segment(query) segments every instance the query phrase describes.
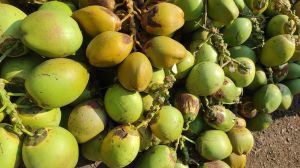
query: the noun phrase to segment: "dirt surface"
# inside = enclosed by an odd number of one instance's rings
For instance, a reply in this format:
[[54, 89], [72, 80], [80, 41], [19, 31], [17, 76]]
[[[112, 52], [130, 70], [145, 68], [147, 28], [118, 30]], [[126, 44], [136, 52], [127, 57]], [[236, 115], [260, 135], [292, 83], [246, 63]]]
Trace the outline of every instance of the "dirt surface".
[[[286, 111], [277, 111], [273, 113], [273, 123], [267, 130], [260, 132], [254, 132], [255, 142], [255, 146], [251, 153], [248, 155], [247, 162], [247, 168], [300, 168], [300, 95], [294, 99], [294, 103], [290, 110]], [[78, 168], [104, 168], [99, 163], [95, 163], [91, 162], [81, 159], [79, 163]]]
[[254, 133], [255, 141], [255, 146], [254, 148], [248, 157], [247, 164], [247, 168], [300, 168], [300, 105], [300, 95], [294, 101], [293, 107], [288, 111], [277, 111], [273, 113], [273, 123], [267, 130], [260, 132]]

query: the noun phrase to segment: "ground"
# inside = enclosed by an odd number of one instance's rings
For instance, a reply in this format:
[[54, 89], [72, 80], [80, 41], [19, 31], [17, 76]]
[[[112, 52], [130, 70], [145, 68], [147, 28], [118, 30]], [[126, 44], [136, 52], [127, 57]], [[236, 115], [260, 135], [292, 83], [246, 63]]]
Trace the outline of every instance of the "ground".
[[[300, 104], [300, 96], [295, 98], [293, 105], [290, 110], [286, 111], [277, 111], [273, 113], [273, 118], [274, 122], [267, 130], [260, 132], [254, 132], [255, 146], [251, 153], [248, 155], [247, 162], [247, 168], [300, 168]], [[82, 159], [79, 163], [78, 168], [100, 168], [99, 163], [93, 163]]]
[[273, 113], [274, 123], [267, 130], [260, 132], [254, 133], [255, 141], [255, 146], [254, 148], [248, 157], [247, 164], [247, 168], [300, 168], [300, 146], [299, 148], [300, 140], [300, 97], [298, 96], [294, 101], [293, 107], [287, 111], [278, 111]]

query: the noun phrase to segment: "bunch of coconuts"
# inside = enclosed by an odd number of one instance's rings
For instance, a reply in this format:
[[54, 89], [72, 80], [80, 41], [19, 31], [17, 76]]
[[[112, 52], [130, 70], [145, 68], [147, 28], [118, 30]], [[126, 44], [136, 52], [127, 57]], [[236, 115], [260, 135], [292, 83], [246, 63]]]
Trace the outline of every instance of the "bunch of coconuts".
[[36, 0], [13, 2], [0, 0], [0, 9], [0, 105], [0, 141], [2, 152], [0, 152], [0, 167], [10, 168], [19, 167], [22, 161], [25, 167], [73, 168], [77, 165], [79, 154], [87, 160], [103, 162], [103, 166], [114, 168], [122, 167], [153, 168], [183, 168], [192, 167], [215, 168], [242, 168], [246, 166], [246, 156], [253, 149], [254, 139], [250, 131], [260, 131], [268, 128], [272, 122], [271, 113], [277, 110], [289, 110], [294, 96], [300, 93], [300, 53], [298, 33], [299, 29], [300, 2], [285, 0], [117, 0], [90, 0], [58, 1]]

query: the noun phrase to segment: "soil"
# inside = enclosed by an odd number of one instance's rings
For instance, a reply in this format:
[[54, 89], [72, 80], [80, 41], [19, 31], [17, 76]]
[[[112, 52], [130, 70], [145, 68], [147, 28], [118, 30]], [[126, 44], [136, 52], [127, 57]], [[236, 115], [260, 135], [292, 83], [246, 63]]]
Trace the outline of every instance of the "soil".
[[[295, 98], [293, 104], [290, 110], [286, 111], [277, 111], [273, 113], [273, 124], [266, 130], [259, 132], [253, 132], [255, 140], [255, 144], [254, 148], [248, 156], [247, 159], [247, 164], [246, 168], [300, 168], [300, 104], [300, 95]], [[103, 168], [98, 161], [97, 163], [87, 161], [81, 158], [79, 163], [78, 168]]]
[[300, 168], [300, 146], [299, 148], [300, 140], [300, 96], [295, 98], [293, 105], [291, 109], [287, 111], [277, 111], [273, 113], [273, 123], [267, 130], [260, 132], [254, 133], [255, 141], [255, 146], [250, 154], [247, 159], [247, 168]]

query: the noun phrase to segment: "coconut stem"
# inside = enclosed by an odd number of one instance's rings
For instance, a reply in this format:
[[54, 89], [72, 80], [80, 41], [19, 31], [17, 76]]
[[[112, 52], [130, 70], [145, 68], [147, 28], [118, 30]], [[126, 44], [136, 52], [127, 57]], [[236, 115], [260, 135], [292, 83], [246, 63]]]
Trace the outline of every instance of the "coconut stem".
[[2, 85], [4, 86], [0, 88], [0, 94], [1, 102], [2, 106], [0, 110], [3, 111], [5, 111], [6, 114], [10, 116], [11, 121], [14, 126], [14, 130], [18, 135], [22, 135], [22, 133], [24, 133], [29, 136], [34, 136], [34, 133], [33, 133], [26, 129], [24, 125], [23, 126], [22, 121], [18, 115], [18, 113], [16, 109], [17, 107], [17, 105], [11, 102], [10, 97], [10, 95], [12, 95], [15, 93], [10, 93], [5, 90], [4, 88], [5, 84], [4, 85], [5, 81], [6, 80], [0, 79], [1, 81], [1, 87]]
[[175, 145], [175, 152], [177, 152], [179, 145], [181, 137], [177, 139]]
[[190, 157], [188, 149], [184, 144], [184, 141], [181, 141], [180, 146], [181, 144], [181, 149], [183, 153], [185, 162], [188, 163], [190, 162]]
[[[135, 43], [134, 47], [134, 51], [137, 51], [136, 45], [137, 46], [140, 48], [142, 48], [142, 46], [137, 37], [137, 28], [135, 20], [135, 15], [139, 15], [137, 14], [141, 11], [135, 11], [134, 7], [135, 5], [134, 6], [134, 1], [132, 0], [125, 0], [126, 5], [128, 14], [125, 18], [127, 19], [129, 18], [130, 20], [130, 26], [131, 36], [132, 36]], [[126, 18], [127, 16], [128, 18]]]
[[295, 15], [295, 14], [290, 8], [288, 5], [289, 4], [283, 3], [285, 2], [281, 0], [277, 0], [277, 2], [275, 4], [275, 11], [280, 14], [283, 14], [289, 16], [289, 18], [297, 23], [298, 26], [300, 23], [300, 21], [297, 15]]
[[193, 144], [194, 145], [196, 145], [196, 142], [187, 137], [183, 135], [181, 135], [177, 140], [175, 146], [175, 151], [179, 150], [178, 149], [179, 146], [182, 151], [185, 147], [184, 142], [187, 141]]
[[0, 58], [0, 63], [14, 51], [18, 46], [18, 42], [16, 42], [11, 46], [13, 47], [8, 48], [2, 55]]
[[181, 138], [195, 145], [196, 143], [196, 142], [187, 137], [183, 135], [182, 134]]
[[257, 44], [256, 45], [253, 49], [260, 48], [258, 47], [263, 47], [265, 43], [265, 34], [264, 36], [265, 32], [264, 33], [263, 29], [265, 26], [265, 21], [266, 21], [264, 17], [263, 16], [261, 17], [256, 17], [250, 16], [249, 18], [252, 23], [253, 27], [253, 33], [252, 33], [250, 38], [254, 39]]
[[[243, 64], [233, 58], [230, 57], [230, 53], [227, 48], [228, 44], [226, 43], [225, 42], [223, 38], [223, 34], [219, 33], [214, 33], [212, 37], [211, 35], [212, 42], [217, 50], [219, 54], [219, 63], [222, 68], [226, 66], [226, 65], [230, 63], [234, 63], [238, 65], [240, 69], [241, 68], [243, 69], [241, 70], [247, 71], [250, 69]], [[224, 62], [225, 61], [227, 62]]]
[[204, 26], [207, 27], [207, 22], [208, 8], [208, 0], [204, 0]]
[[172, 88], [173, 84], [175, 83], [176, 79], [170, 70], [166, 70], [165, 72], [166, 76], [165, 75], [164, 83], [159, 85], [153, 85], [148, 87], [146, 92], [148, 92], [148, 94], [152, 96], [153, 100], [153, 103], [148, 112], [145, 120], [144, 120], [136, 126], [135, 125], [136, 129], [138, 129], [142, 127], [147, 127], [152, 120], [158, 113], [161, 108], [165, 105], [168, 104], [168, 100], [170, 96], [169, 93], [169, 89]]
[[[238, 65], [239, 67], [239, 69], [240, 67], [242, 71], [246, 71], [246, 72], [251, 69], [235, 59], [232, 58], [228, 56], [224, 56], [224, 57], [227, 61], [228, 65], [230, 63], [234, 63]], [[226, 66], [223, 66], [227, 64], [225, 64], [222, 66], [222, 68]]]
[[[296, 24], [298, 28], [298, 36], [300, 36], [300, 21], [299, 17], [295, 14], [295, 12], [290, 9], [289, 5], [285, 3], [285, 2], [281, 0], [277, 0], [277, 2], [275, 4], [275, 11], [278, 13], [286, 15], [290, 18], [289, 19], [293, 20]], [[300, 42], [300, 40], [298, 37], [298, 41]]]
[[131, 14], [127, 14], [123, 19], [122, 17], [121, 23], [123, 23], [132, 16]]
[[180, 149], [183, 154], [184, 158], [184, 162], [188, 164], [192, 163], [198, 165], [199, 165], [195, 160], [190, 157], [188, 147], [186, 147], [185, 142], [186, 141], [187, 141], [193, 144], [194, 146], [196, 143], [194, 141], [183, 135], [181, 135], [181, 136], [177, 141], [175, 147], [175, 151], [177, 152], [179, 146]]
[[248, 18], [252, 23], [252, 32], [249, 39], [251, 39], [255, 42], [255, 46], [251, 49], [254, 49], [259, 48], [263, 46], [265, 42], [265, 34], [264, 30], [266, 22], [266, 18], [264, 16], [258, 15], [254, 15], [251, 10], [243, 10], [243, 11], [240, 15], [243, 17]]
[[209, 35], [206, 40], [205, 40], [199, 44], [196, 48], [196, 49], [193, 53], [194, 56], [196, 56], [196, 55], [204, 44], [208, 42], [213, 35], [214, 34], [209, 34]]
[[48, 2], [48, 0], [28, 0], [27, 3], [32, 4], [39, 4], [40, 5], [44, 3]]
[[119, 3], [115, 5], [114, 10], [115, 10], [120, 7], [124, 5], [124, 2], [120, 3]]
[[228, 46], [225, 42], [223, 38], [223, 34], [219, 33], [215, 33], [213, 37], [212, 35], [212, 42], [218, 52], [219, 56], [219, 60], [220, 66], [223, 66], [225, 59], [226, 56], [230, 57], [230, 53], [227, 49], [227, 45]]
[[194, 164], [198, 166], [199, 168], [200, 164], [196, 161], [197, 160], [191, 159], [189, 161], [190, 164]]
[[[223, 38], [223, 34], [221, 33], [219, 33], [219, 29], [215, 27], [214, 26], [212, 23], [208, 23], [207, 20], [207, 9], [208, 1], [206, 0], [204, 2], [204, 24], [203, 28], [208, 31], [210, 32], [210, 34], [207, 39], [207, 40], [202, 43], [198, 46], [196, 51], [200, 49], [204, 43], [205, 43], [209, 40], [211, 40], [219, 55], [219, 62], [221, 67], [223, 67], [224, 63], [225, 60], [226, 62], [226, 64], [233, 62], [239, 65], [244, 70], [248, 70], [248, 67], [245, 66], [238, 61], [230, 57], [230, 53], [227, 48], [228, 46], [227, 42], [226, 44]], [[197, 53], [193, 53], [194, 55]]]
[[214, 113], [212, 108], [210, 107], [208, 98], [206, 97], [201, 97], [201, 101], [204, 106], [205, 112], [209, 118], [215, 118], [216, 117], [215, 113]]
[[273, 84], [274, 84], [273, 73], [273, 71], [271, 67], [267, 68], [266, 68], [268, 75], [268, 81]]
[[193, 122], [189, 120], [189, 121], [186, 122], [186, 125], [183, 129], [183, 131], [187, 131], [190, 127], [190, 123]]
[[9, 92], [8, 94], [7, 92], [7, 95], [13, 97], [11, 96], [16, 97], [24, 97], [28, 96], [24, 93], [13, 93]]
[[142, 127], [147, 127], [148, 125], [154, 117], [158, 112], [160, 110], [155, 110], [157, 111], [149, 112], [147, 115], [147, 116], [146, 120], [144, 120], [134, 128], [138, 129], [137, 130], [141, 128]]

